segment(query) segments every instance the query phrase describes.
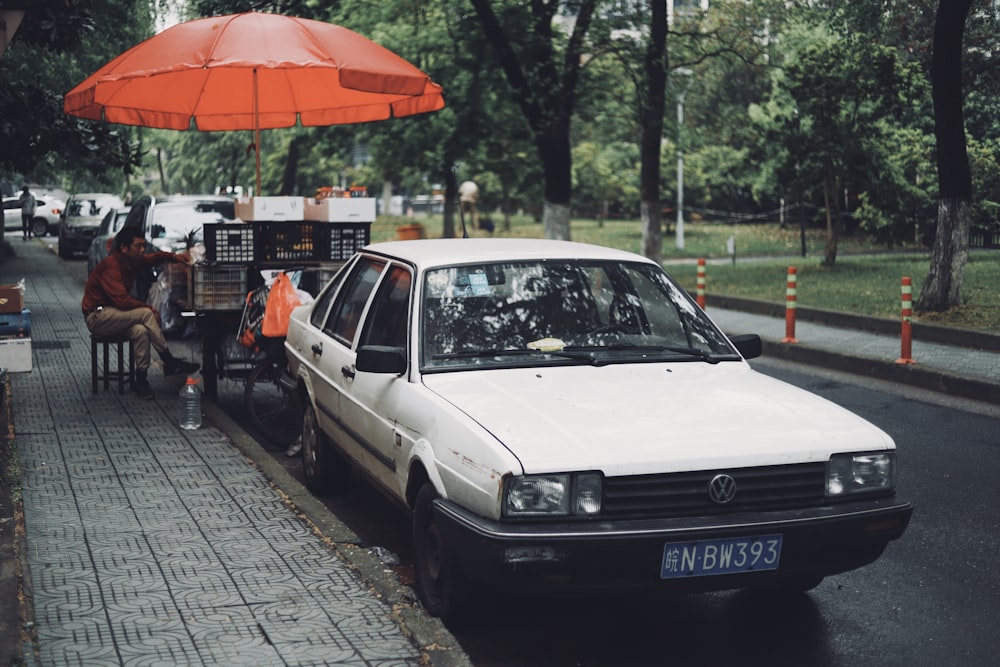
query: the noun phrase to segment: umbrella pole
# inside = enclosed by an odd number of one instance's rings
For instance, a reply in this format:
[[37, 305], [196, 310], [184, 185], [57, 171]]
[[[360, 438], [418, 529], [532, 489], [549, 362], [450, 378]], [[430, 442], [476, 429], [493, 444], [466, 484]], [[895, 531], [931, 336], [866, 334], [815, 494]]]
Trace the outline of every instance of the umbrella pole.
[[261, 196], [261, 177], [260, 144], [259, 111], [258, 86], [258, 71], [255, 67], [253, 70], [253, 98], [254, 132], [255, 163], [256, 183], [256, 189], [253, 196]]

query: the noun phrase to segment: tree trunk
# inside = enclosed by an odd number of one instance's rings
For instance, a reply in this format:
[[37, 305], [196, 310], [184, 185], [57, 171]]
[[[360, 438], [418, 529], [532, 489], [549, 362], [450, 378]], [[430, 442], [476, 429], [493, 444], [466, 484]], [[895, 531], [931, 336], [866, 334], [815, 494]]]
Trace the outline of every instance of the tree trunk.
[[662, 208], [660, 198], [660, 151], [662, 142], [667, 73], [666, 47], [667, 31], [666, 0], [650, 0], [651, 20], [651, 31], [645, 56], [646, 100], [641, 112], [643, 130], [640, 142], [641, 167], [640, 180], [640, 210], [642, 225], [642, 254], [660, 265], [662, 261], [663, 236], [662, 231]]
[[284, 196], [291, 196], [295, 194], [295, 190], [298, 166], [300, 151], [298, 138], [292, 138], [290, 142], [287, 155], [282, 179], [282, 183], [279, 195]]
[[827, 231], [824, 258], [821, 264], [827, 267], [835, 267], [839, 242], [840, 219], [837, 194], [837, 180], [832, 171], [832, 165], [828, 163], [825, 168], [824, 185], [823, 189]]
[[382, 215], [387, 215], [390, 213], [393, 188], [393, 183], [391, 179], [386, 176], [383, 181], [382, 194], [382, 198], [383, 204], [381, 212]]
[[165, 194], [170, 194], [170, 189], [168, 181], [166, 179], [161, 148], [156, 148], [156, 154], [157, 164], [161, 186]]
[[502, 204], [503, 214], [503, 231], [508, 233], [512, 231], [511, 212], [510, 186], [506, 180], [501, 179]]
[[931, 71], [939, 188], [939, 210], [931, 265], [915, 306], [918, 311], [942, 311], [960, 305], [960, 294], [967, 259], [970, 222], [971, 178], [964, 129], [962, 86], [962, 44], [965, 22], [972, 0], [955, 0], [939, 4], [935, 25]]
[[571, 172], [572, 159], [568, 124], [555, 123], [541, 136], [535, 140], [538, 144], [543, 166], [545, 196], [543, 214], [543, 225], [545, 239], [571, 240], [570, 222]]
[[[456, 238], [455, 213], [456, 208], [455, 203], [458, 196], [458, 185], [456, 175], [454, 169], [445, 169], [445, 197], [443, 213], [443, 225], [442, 238]], [[457, 235], [461, 237], [461, 229]]]
[[941, 312], [960, 304], [960, 289], [963, 278], [968, 255], [969, 217], [969, 202], [961, 199], [946, 200], [940, 199], [935, 241], [929, 271], [924, 283], [917, 306], [917, 310]]

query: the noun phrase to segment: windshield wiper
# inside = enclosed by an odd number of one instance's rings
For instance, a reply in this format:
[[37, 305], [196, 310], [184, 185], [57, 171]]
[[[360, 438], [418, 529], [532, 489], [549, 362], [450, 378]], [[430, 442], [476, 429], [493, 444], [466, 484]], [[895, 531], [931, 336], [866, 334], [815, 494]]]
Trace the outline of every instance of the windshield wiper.
[[608, 345], [598, 346], [580, 346], [568, 347], [565, 351], [600, 351], [604, 350], [636, 352], [670, 352], [703, 361], [711, 364], [715, 364], [723, 360], [739, 359], [737, 355], [713, 355], [707, 351], [692, 347], [632, 344], [628, 343], [613, 343]]
[[547, 351], [528, 349], [487, 349], [473, 351], [450, 353], [441, 353], [430, 356], [432, 360], [469, 359], [487, 358], [501, 356], [527, 356], [531, 357], [546, 356], [556, 356], [599, 365], [604, 365], [597, 362], [592, 353], [579, 351], [565, 350], [557, 350]]

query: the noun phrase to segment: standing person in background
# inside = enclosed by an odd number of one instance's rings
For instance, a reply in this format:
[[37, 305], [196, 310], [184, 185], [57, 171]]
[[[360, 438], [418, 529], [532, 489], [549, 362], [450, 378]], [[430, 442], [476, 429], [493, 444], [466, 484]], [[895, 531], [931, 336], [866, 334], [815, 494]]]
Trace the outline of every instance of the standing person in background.
[[199, 365], [176, 358], [169, 351], [160, 324], [159, 314], [152, 306], [131, 296], [131, 292], [138, 275], [154, 266], [168, 262], [188, 262], [189, 252], [176, 254], [167, 252], [146, 253], [146, 240], [142, 230], [126, 226], [116, 235], [113, 252], [98, 264], [88, 277], [81, 306], [88, 330], [94, 335], [103, 336], [127, 335], [134, 347], [136, 378], [132, 393], [140, 398], [149, 400], [155, 397], [146, 377], [151, 363], [150, 347], [155, 348], [163, 363], [163, 375], [188, 374], [198, 371]]
[[19, 197], [21, 213], [22, 229], [22, 240], [27, 240], [32, 238], [31, 223], [36, 211], [37, 202], [29, 190], [28, 186], [24, 184], [22, 192]]
[[478, 229], [478, 222], [477, 205], [479, 194], [479, 189], [475, 182], [468, 180], [460, 184], [458, 190], [462, 212], [469, 215], [469, 223], [472, 229]]

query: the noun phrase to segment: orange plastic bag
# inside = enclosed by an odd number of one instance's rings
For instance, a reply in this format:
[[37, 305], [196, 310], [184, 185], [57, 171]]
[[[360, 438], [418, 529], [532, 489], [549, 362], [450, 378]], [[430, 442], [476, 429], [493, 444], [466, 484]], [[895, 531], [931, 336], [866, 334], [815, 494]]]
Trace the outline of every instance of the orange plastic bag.
[[280, 272], [271, 288], [267, 300], [262, 327], [262, 334], [267, 337], [282, 337], [287, 336], [288, 324], [292, 310], [302, 304], [295, 288], [287, 274]]

